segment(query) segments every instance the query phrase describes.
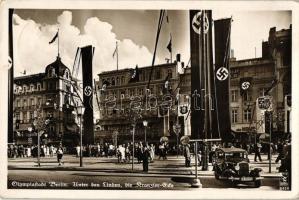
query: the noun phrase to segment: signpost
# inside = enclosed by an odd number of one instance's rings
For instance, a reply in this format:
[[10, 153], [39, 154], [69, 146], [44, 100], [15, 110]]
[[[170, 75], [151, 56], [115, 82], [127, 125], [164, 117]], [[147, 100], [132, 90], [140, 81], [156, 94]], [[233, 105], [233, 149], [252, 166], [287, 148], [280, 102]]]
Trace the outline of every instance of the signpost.
[[186, 145], [187, 144], [190, 142], [194, 142], [195, 144], [195, 179], [192, 181], [191, 186], [194, 187], [202, 187], [202, 183], [201, 185], [199, 178], [198, 180], [198, 142], [202, 142], [207, 143], [205, 142], [221, 141], [221, 139], [192, 139], [190, 140], [188, 136], [183, 136], [181, 139], [182, 144]]
[[178, 123], [176, 123], [173, 127], [173, 129], [176, 135], [177, 145], [177, 156], [178, 158], [179, 151], [179, 147], [178, 138], [181, 131], [181, 125]]
[[[271, 152], [272, 128], [272, 113], [273, 109], [272, 96], [266, 95], [268, 96], [263, 96], [258, 98], [257, 100], [258, 112], [262, 112], [261, 113], [257, 113], [262, 115], [265, 121], [264, 125], [265, 123], [266, 125], [266, 121], [268, 117], [269, 125], [269, 173], [271, 173], [271, 162], [272, 156]], [[265, 131], [266, 133], [266, 130]]]

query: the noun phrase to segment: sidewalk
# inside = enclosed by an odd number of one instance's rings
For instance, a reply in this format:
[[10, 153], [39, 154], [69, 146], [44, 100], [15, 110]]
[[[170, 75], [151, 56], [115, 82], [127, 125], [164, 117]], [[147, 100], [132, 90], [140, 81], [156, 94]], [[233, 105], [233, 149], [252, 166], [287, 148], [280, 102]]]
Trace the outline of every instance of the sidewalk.
[[[65, 163], [59, 167], [57, 162], [56, 157], [51, 157], [41, 158], [40, 167], [37, 166], [37, 158], [25, 158], [9, 159], [8, 164], [8, 170], [44, 170], [67, 171], [79, 171], [92, 172], [111, 173], [115, 173], [140, 174], [148, 176], [178, 176], [176, 177], [185, 176], [195, 176], [195, 166], [190, 167], [188, 168], [184, 166], [184, 157], [180, 156], [177, 159], [177, 156], [168, 156], [168, 160], [158, 160], [156, 159], [153, 163], [149, 163], [149, 172], [145, 174], [142, 170], [142, 163], [138, 164], [136, 159], [134, 165], [134, 169], [132, 172], [132, 163], [117, 163], [117, 158], [113, 157], [111, 158], [99, 157], [101, 158], [89, 157], [83, 157], [83, 167], [79, 167], [79, 159], [74, 156], [70, 155], [64, 155], [63, 162]], [[266, 155], [262, 155], [262, 162], [256, 162], [252, 161], [254, 156], [249, 154], [250, 164], [254, 166], [262, 169], [261, 176], [269, 178], [276, 178], [281, 176], [281, 175], [276, 168], [281, 164], [275, 164], [276, 157], [272, 157], [272, 162], [271, 173], [269, 173], [269, 162]], [[210, 163], [208, 171], [201, 171], [201, 167], [198, 167], [198, 176], [214, 176], [214, 172], [212, 170], [212, 166]], [[194, 164], [194, 157], [191, 162]]]

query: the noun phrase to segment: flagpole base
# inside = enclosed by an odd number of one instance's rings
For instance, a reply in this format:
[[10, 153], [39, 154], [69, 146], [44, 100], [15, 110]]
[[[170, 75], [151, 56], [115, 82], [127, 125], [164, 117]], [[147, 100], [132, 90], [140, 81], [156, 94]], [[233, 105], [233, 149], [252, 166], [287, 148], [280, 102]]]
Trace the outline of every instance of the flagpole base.
[[196, 178], [192, 180], [191, 185], [192, 188], [202, 188], [202, 185], [199, 179], [197, 178]]

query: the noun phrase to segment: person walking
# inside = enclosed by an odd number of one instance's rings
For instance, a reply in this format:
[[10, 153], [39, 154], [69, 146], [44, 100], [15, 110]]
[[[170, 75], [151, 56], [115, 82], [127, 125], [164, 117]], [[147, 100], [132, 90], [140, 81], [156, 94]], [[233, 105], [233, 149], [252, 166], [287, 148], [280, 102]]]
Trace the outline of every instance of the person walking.
[[255, 162], [257, 162], [257, 156], [260, 162], [262, 161], [260, 153], [261, 149], [261, 144], [257, 143], [256, 142], [254, 149], [255, 154], [254, 159]]
[[80, 146], [78, 144], [76, 147], [76, 156], [77, 158], [80, 157]]
[[281, 142], [279, 142], [277, 146], [278, 157], [276, 158], [275, 163], [278, 163], [284, 156], [284, 144]]
[[153, 162], [154, 162], [155, 154], [155, 148], [154, 144], [151, 144], [149, 149], [150, 155], [150, 161]]
[[143, 163], [143, 170], [144, 172], [148, 172], [148, 170], [149, 162], [148, 162], [150, 155], [148, 147], [145, 145], [143, 149], [142, 157]]
[[63, 150], [62, 144], [61, 143], [57, 149], [57, 153], [56, 151], [58, 164], [60, 167], [62, 164]]
[[184, 153], [185, 161], [185, 167], [190, 167], [191, 165], [190, 166], [191, 162], [191, 159], [190, 146], [188, 143], [187, 145], [185, 145]]

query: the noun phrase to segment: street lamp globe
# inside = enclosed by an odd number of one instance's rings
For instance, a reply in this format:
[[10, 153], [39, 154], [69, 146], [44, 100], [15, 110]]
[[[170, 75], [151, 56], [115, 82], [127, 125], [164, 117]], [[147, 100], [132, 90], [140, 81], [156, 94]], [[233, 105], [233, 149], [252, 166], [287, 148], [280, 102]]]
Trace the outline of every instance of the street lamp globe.
[[148, 125], [148, 121], [144, 120], [143, 123], [143, 124], [146, 128]]
[[85, 110], [85, 107], [84, 106], [80, 106], [77, 108], [78, 114], [79, 116], [83, 115]]

